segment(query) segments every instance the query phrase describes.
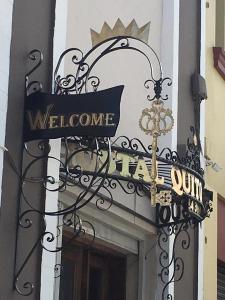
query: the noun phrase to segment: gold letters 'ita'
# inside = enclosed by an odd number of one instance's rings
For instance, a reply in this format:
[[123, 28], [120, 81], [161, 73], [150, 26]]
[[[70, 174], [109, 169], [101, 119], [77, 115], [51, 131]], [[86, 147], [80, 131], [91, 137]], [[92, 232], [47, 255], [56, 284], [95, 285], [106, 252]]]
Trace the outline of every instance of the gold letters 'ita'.
[[167, 190], [157, 193], [157, 179], [158, 175], [157, 166], [157, 155], [156, 157], [158, 136], [165, 135], [171, 131], [174, 124], [174, 119], [172, 115], [172, 110], [164, 107], [164, 103], [161, 99], [157, 99], [152, 102], [151, 108], [145, 108], [142, 112], [142, 114], [139, 121], [139, 125], [142, 131], [152, 136], [152, 145], [151, 143], [152, 151], [152, 162], [150, 175], [151, 181], [150, 194], [151, 192], [151, 202], [152, 206], [156, 206], [156, 202], [162, 205], [169, 205], [172, 199], [171, 191]]

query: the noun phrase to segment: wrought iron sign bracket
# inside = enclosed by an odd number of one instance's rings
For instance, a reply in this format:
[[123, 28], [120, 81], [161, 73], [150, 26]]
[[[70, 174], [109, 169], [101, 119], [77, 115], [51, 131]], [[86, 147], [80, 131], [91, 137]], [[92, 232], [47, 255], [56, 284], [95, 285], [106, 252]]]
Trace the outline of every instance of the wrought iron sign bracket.
[[[17, 239], [21, 238], [24, 232], [32, 229], [37, 223], [41, 227], [40, 233], [20, 264], [18, 260], [20, 249], [18, 241], [15, 254], [14, 287], [19, 294], [25, 296], [31, 295], [35, 287], [31, 280], [24, 280], [26, 267], [35, 251], [40, 247], [44, 250], [55, 253], [60, 251], [75, 239], [91, 232], [92, 242], [95, 237], [95, 229], [91, 223], [82, 219], [79, 215], [79, 210], [95, 199], [97, 208], [104, 211], [109, 209], [113, 201], [113, 190], [120, 188], [127, 194], [136, 194], [141, 197], [148, 195], [156, 212], [156, 219], [152, 221], [158, 230], [158, 242], [161, 253], [159, 258], [161, 269], [160, 277], [164, 285], [162, 296], [164, 300], [168, 284], [181, 279], [183, 271], [179, 276], [165, 279], [168, 269], [163, 259], [167, 254], [163, 246], [171, 235], [175, 233], [175, 242], [180, 232], [185, 232], [188, 238], [188, 229], [191, 224], [201, 221], [211, 212], [210, 199], [201, 195], [204, 189], [203, 171], [200, 166], [199, 152], [189, 140], [186, 155], [182, 158], [175, 152], [166, 147], [160, 151], [158, 147], [158, 137], [166, 134], [172, 129], [174, 122], [172, 111], [164, 106], [164, 101], [168, 100], [168, 95], [163, 95], [163, 85], [171, 86], [172, 82], [170, 78], [163, 78], [161, 65], [158, 57], [150, 46], [137, 39], [127, 36], [111, 38], [96, 45], [85, 55], [77, 48], [70, 48], [63, 52], [59, 59], [54, 75], [54, 95], [43, 94], [41, 83], [30, 79], [35, 70], [41, 66], [43, 55], [39, 50], [32, 50], [27, 57], [33, 65], [26, 77], [26, 105], [24, 135], [24, 154], [28, 159], [20, 176], [21, 180], [19, 205], [17, 225]], [[110, 137], [114, 136], [119, 120], [119, 105], [123, 87], [117, 87], [103, 91], [98, 91], [100, 80], [93, 72], [97, 62], [110, 53], [124, 50], [135, 51], [144, 56], [149, 66], [149, 73], [144, 85], [148, 92], [147, 99], [151, 104], [150, 108], [145, 108], [139, 121], [140, 128], [147, 134], [152, 135], [152, 143], [147, 147], [137, 138], [130, 139], [125, 136], [118, 137], [111, 141]], [[27, 185], [37, 184], [45, 190], [53, 192], [63, 192], [69, 187], [81, 187], [82, 191], [75, 197], [73, 203], [66, 207], [60, 207], [55, 211], [48, 211], [37, 209], [26, 195], [24, 190]], [[46, 164], [51, 158], [60, 164], [60, 177], [59, 181], [51, 173], [40, 179], [29, 175], [36, 162], [42, 161]], [[47, 247], [55, 242], [62, 232], [62, 228], [67, 226], [73, 229], [73, 236], [64, 246]], [[50, 146], [47, 139], [62, 137], [62, 151], [60, 159], [52, 156]], [[73, 74], [59, 75], [60, 66], [65, 56], [69, 56], [75, 70]], [[58, 219], [57, 234], [47, 231], [46, 217], [53, 217]], [[76, 107], [82, 97], [81, 104], [86, 99], [93, 110], [91, 114], [81, 109], [76, 111]], [[38, 154], [30, 151], [29, 144], [31, 140], [40, 140], [37, 144]], [[65, 102], [70, 103], [74, 110], [73, 114], [68, 115]], [[97, 110], [97, 105], [93, 100], [97, 96], [103, 100], [98, 103], [102, 110]], [[128, 158], [125, 164], [128, 168], [126, 176], [121, 170], [122, 164]], [[109, 196], [106, 201], [98, 196], [101, 191]], [[172, 259], [175, 265], [182, 260], [173, 254]], [[158, 73], [156, 77], [151, 59], [155, 61]], [[187, 238], [187, 244], [182, 244], [183, 249], [188, 246], [191, 239]], [[60, 266], [56, 264], [55, 271], [59, 270]], [[141, 50], [141, 46], [145, 47], [146, 51]], [[59, 99], [65, 99], [61, 104]], [[109, 111], [113, 106], [115, 110]], [[83, 164], [85, 160], [89, 163]]]

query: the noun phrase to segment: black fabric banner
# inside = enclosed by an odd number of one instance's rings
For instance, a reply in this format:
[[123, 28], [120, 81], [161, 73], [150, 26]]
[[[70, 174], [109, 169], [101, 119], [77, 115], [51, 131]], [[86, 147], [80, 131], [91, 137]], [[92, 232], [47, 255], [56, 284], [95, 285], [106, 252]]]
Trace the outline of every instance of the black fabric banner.
[[26, 98], [25, 109], [24, 134], [24, 140], [26, 141], [40, 139], [51, 139], [63, 137], [74, 136], [110, 137], [114, 136], [119, 123], [120, 115], [120, 102], [124, 86], [119, 86], [97, 92], [75, 95], [55, 95], [36, 92]]

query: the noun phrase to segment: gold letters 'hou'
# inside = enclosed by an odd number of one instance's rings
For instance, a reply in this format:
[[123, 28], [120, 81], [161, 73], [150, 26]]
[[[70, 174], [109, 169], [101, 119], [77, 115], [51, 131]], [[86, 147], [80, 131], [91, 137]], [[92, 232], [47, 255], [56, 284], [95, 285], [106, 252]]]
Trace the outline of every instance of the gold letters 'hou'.
[[156, 99], [152, 104], [150, 108], [145, 108], [142, 112], [141, 117], [139, 121], [139, 125], [142, 131], [152, 136], [152, 163], [150, 176], [151, 180], [151, 185], [150, 189], [151, 197], [151, 203], [153, 207], [158, 203], [162, 205], [169, 205], [171, 201], [171, 191], [162, 191], [157, 194], [157, 173], [158, 175], [157, 166], [157, 158], [156, 154], [157, 148], [157, 141], [159, 136], [164, 135], [171, 131], [174, 124], [174, 119], [172, 115], [172, 110], [168, 109], [169, 108], [164, 108], [164, 103], [161, 99]]

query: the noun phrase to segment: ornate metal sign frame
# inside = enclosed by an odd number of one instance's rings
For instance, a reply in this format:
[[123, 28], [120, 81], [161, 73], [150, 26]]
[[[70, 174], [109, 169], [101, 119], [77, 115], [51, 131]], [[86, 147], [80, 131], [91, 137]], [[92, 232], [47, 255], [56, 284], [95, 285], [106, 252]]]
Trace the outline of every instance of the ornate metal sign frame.
[[[168, 78], [163, 78], [161, 65], [158, 57], [155, 52], [150, 46], [139, 40], [128, 36], [111, 38], [95, 46], [85, 55], [77, 48], [70, 48], [63, 52], [59, 59], [54, 75], [55, 86], [54, 95], [71, 95], [97, 91], [100, 84], [100, 79], [93, 72], [95, 66], [104, 56], [117, 51], [128, 50], [137, 52], [145, 58], [149, 66], [149, 73], [144, 85], [148, 92], [147, 99], [151, 104], [150, 108], [145, 108], [139, 121], [140, 128], [147, 134], [152, 135], [153, 143], [146, 148], [141, 141], [135, 138], [120, 137], [111, 142], [109, 138], [77, 137], [66, 137], [62, 140], [64, 151], [63, 157], [59, 159], [51, 156], [49, 141], [39, 141], [38, 146], [39, 154], [30, 152], [29, 143], [24, 145], [24, 154], [30, 158], [21, 175], [16, 171], [21, 180], [18, 219], [17, 238], [34, 226], [33, 217], [35, 215], [41, 218], [42, 227], [40, 235], [26, 255], [21, 265], [18, 266], [17, 259], [19, 248], [16, 249], [14, 288], [20, 295], [29, 296], [35, 288], [34, 284], [29, 280], [21, 283], [26, 266], [35, 250], [40, 246], [47, 251], [52, 252], [62, 251], [62, 247], [58, 246], [54, 249], [45, 247], [50, 244], [58, 238], [53, 233], [46, 230], [46, 216], [55, 217], [62, 221], [58, 225], [58, 230], [61, 231], [62, 226], [73, 227], [74, 236], [67, 243], [71, 243], [76, 238], [84, 235], [88, 227], [92, 232], [92, 238], [95, 239], [95, 231], [93, 225], [79, 217], [79, 210], [97, 197], [96, 203], [97, 209], [108, 210], [113, 201], [112, 190], [120, 186], [124, 192], [130, 194], [135, 193], [141, 196], [149, 195], [156, 212], [156, 219], [151, 221], [158, 230], [158, 242], [161, 253], [159, 259], [161, 270], [160, 277], [163, 284], [162, 299], [172, 299], [172, 295], [166, 295], [169, 283], [182, 279], [183, 270], [178, 277], [175, 275], [178, 261], [183, 267], [183, 260], [173, 253], [174, 270], [172, 278], [168, 278], [168, 270], [172, 263], [168, 258], [168, 254], [164, 248], [170, 236], [175, 234], [174, 245], [180, 232], [184, 230], [188, 238], [186, 243], [181, 244], [184, 249], [188, 248], [190, 243], [188, 228], [204, 219], [211, 212], [210, 197], [196, 198], [196, 194], [188, 193], [188, 182], [191, 178], [204, 188], [203, 171], [200, 166], [199, 151], [192, 142], [188, 141], [188, 147], [185, 157], [181, 158], [177, 153], [167, 148], [159, 151], [157, 143], [158, 138], [171, 130], [174, 122], [171, 110], [164, 107], [164, 101], [168, 100], [168, 95], [162, 93], [164, 85], [170, 86], [173, 82]], [[37, 209], [26, 195], [23, 184], [38, 184], [46, 190], [62, 192], [66, 190], [67, 186], [78, 186], [83, 189], [75, 198], [73, 203], [67, 207], [61, 207], [56, 211], [46, 211]], [[110, 161], [113, 151], [121, 152], [148, 162], [150, 181], [134, 178], [133, 174], [127, 177], [109, 173]], [[56, 189], [55, 185], [57, 181], [54, 175], [49, 175], [44, 178], [36, 178], [29, 175], [36, 162], [42, 161], [46, 162], [51, 159], [57, 161], [60, 165], [60, 180]], [[34, 71], [41, 65], [43, 58], [42, 53], [38, 50], [34, 50], [29, 53], [28, 60], [34, 63], [26, 78], [27, 95], [43, 90], [41, 83], [30, 79]], [[59, 73], [61, 63], [66, 55], [70, 55], [75, 72], [62, 77]], [[81, 155], [91, 155], [93, 167], [92, 171], [84, 170], [78, 163], [71, 166], [71, 161], [80, 161], [75, 158]], [[108, 193], [109, 197], [106, 201], [98, 195], [101, 189]], [[173, 179], [180, 187], [175, 190], [172, 185], [171, 177], [173, 172]], [[15, 169], [12, 158], [9, 159], [10, 164]], [[164, 182], [159, 183], [159, 177], [164, 177]], [[152, 60], [157, 67], [157, 71], [154, 70]], [[60, 265], [56, 265], [56, 272], [60, 269]], [[121, 180], [125, 181], [126, 185], [121, 185]], [[196, 206], [198, 210], [196, 215]]]

